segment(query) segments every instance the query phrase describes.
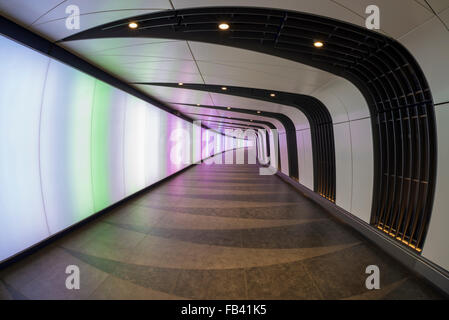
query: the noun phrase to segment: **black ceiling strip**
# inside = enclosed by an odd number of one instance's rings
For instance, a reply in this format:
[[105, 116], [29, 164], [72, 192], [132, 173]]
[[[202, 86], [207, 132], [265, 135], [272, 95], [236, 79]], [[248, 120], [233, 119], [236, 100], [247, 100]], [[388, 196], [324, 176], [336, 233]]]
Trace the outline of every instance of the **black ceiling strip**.
[[[374, 183], [372, 205], [371, 223], [379, 229], [417, 251], [422, 250], [430, 219], [435, 191], [437, 146], [436, 125], [432, 95], [423, 71], [408, 50], [397, 41], [374, 31], [335, 19], [299, 12], [278, 9], [247, 7], [205, 7], [163, 11], [120, 20], [81, 32], [65, 39], [69, 40], [122, 37], [142, 37], [197, 41], [228, 46], [255, 51], [299, 62], [340, 76], [352, 82], [363, 94], [370, 110], [374, 152]], [[226, 21], [231, 25], [228, 31], [222, 31], [217, 28], [218, 21]], [[130, 30], [127, 26], [130, 20], [137, 20], [140, 27], [136, 30]], [[318, 49], [313, 46], [315, 40], [324, 41], [324, 47]], [[330, 133], [324, 130], [319, 133], [325, 136]]]
[[[183, 83], [182, 86], [177, 83], [145, 82], [138, 82], [134, 84], [159, 86], [198, 90], [242, 97], [265, 101], [272, 103], [280, 104], [298, 109], [306, 116], [309, 122], [311, 131], [312, 150], [313, 160], [314, 191], [331, 201], [335, 202], [336, 196], [336, 175], [334, 138], [332, 118], [328, 110], [321, 101], [311, 96], [279, 91], [244, 87], [230, 86], [226, 85], [226, 90], [222, 90], [223, 85], [214, 85], [191, 83]], [[194, 104], [184, 104], [186, 105], [195, 106]]]

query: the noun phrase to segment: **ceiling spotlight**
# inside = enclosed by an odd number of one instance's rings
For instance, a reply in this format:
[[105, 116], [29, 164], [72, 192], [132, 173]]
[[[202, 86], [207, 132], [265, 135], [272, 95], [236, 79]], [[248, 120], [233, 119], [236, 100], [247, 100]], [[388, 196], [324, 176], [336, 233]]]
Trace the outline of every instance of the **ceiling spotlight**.
[[316, 48], [320, 48], [324, 46], [324, 43], [320, 41], [316, 41], [315, 40], [314, 45]]
[[178, 85], [181, 86], [185, 83], [179, 82]]
[[262, 111], [257, 111], [258, 114], [262, 113], [260, 112]]
[[275, 97], [277, 95], [274, 93], [270, 93], [270, 97]]
[[227, 89], [227, 87], [221, 87], [221, 90], [226, 91]]
[[227, 23], [220, 23], [218, 26], [220, 30], [228, 30], [229, 28], [229, 24]]
[[227, 107], [228, 110], [232, 109], [230, 108], [232, 107]]
[[131, 22], [128, 24], [129, 28], [134, 29], [136, 29], [138, 26], [139, 25], [135, 22]]

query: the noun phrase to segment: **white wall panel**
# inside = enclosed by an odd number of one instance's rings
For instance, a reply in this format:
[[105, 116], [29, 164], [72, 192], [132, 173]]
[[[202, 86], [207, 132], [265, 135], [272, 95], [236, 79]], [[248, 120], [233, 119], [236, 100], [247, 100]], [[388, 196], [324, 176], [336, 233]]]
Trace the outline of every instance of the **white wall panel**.
[[331, 114], [334, 123], [338, 123], [362, 118], [370, 116], [369, 110], [366, 101], [360, 91], [351, 83], [347, 80], [342, 78], [338, 78], [331, 81], [319, 89], [315, 91], [312, 95], [322, 101], [328, 109]]
[[40, 144], [42, 187], [49, 227], [53, 234], [89, 216], [94, 210], [93, 205], [91, 175], [91, 125], [92, 105], [95, 83], [95, 79], [87, 75], [52, 59], [49, 67], [42, 105], [41, 135]]
[[286, 135], [285, 133], [279, 133], [279, 146], [280, 154], [281, 168], [281, 172], [287, 175], [289, 175], [289, 171], [288, 154], [287, 146]]
[[348, 211], [351, 212], [352, 193], [353, 173], [351, 142], [350, 122], [344, 122], [346, 123], [335, 124], [334, 127], [335, 152], [336, 174], [336, 204]]
[[[333, 93], [332, 87], [336, 81], [332, 81], [319, 89], [312, 93], [312, 97], [313, 96], [318, 99], [326, 106], [330, 113], [333, 121], [333, 123], [337, 123], [344, 122], [349, 120], [347, 112], [344, 105], [340, 99]], [[339, 92], [337, 93], [341, 96], [345, 93]]]
[[[144, 101], [128, 95], [126, 105], [124, 141], [124, 153], [125, 191], [127, 196], [132, 194], [142, 189], [146, 186], [145, 167], [145, 148], [147, 144], [146, 129], [146, 112], [147, 106]], [[153, 137], [147, 137], [153, 139]]]
[[39, 161], [39, 133], [41, 102], [49, 59], [23, 47], [16, 43], [0, 36], [0, 68], [1, 72], [0, 83], [0, 261], [34, 244], [49, 235], [41, 193]]
[[448, 194], [449, 186], [449, 134], [449, 104], [447, 104], [436, 107], [437, 130], [438, 136], [438, 160], [436, 187], [434, 205], [427, 235], [422, 254], [425, 257], [449, 271], [449, 251], [448, 247], [449, 241], [449, 234], [448, 230], [449, 224], [449, 198]]
[[309, 188], [309, 189], [314, 190], [313, 163], [312, 143], [311, 140], [311, 131], [309, 130], [303, 130], [302, 133], [303, 142], [304, 150], [304, 172], [302, 176], [303, 180], [302, 184]]
[[306, 174], [305, 163], [305, 150], [303, 138], [303, 131], [296, 131], [297, 146], [298, 160], [299, 181], [302, 184], [304, 184], [305, 177], [303, 176]]
[[[0, 262], [91, 215], [135, 192], [181, 169], [190, 163], [171, 163], [170, 153], [180, 140], [170, 140], [171, 132], [180, 129], [186, 130], [184, 137], [190, 136], [191, 124], [181, 119], [68, 66], [0, 36], [0, 66], [3, 76], [0, 81], [0, 182]], [[181, 141], [181, 149], [189, 149], [190, 145]]]
[[373, 186], [374, 168], [373, 149], [371, 123], [371, 119], [363, 119], [356, 121], [352, 121], [350, 125], [351, 132], [352, 152], [353, 167], [352, 204], [351, 213], [368, 223], [370, 222], [372, 202]]

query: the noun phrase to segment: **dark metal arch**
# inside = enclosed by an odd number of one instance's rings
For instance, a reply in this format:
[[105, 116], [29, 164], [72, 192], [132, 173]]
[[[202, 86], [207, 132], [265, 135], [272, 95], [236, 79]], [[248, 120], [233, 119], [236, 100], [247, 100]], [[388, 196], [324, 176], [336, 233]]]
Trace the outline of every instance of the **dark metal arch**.
[[[222, 90], [223, 85], [215, 85], [191, 83], [183, 83], [182, 87], [177, 83], [143, 82], [137, 82], [134, 84], [159, 86], [177, 88], [198, 90], [242, 97], [265, 101], [290, 106], [299, 110], [305, 115], [309, 122], [311, 131], [312, 151], [313, 163], [314, 191], [331, 201], [335, 202], [336, 196], [336, 180], [335, 147], [333, 125], [332, 119], [330, 113], [323, 103], [316, 98], [311, 96], [279, 91], [254, 88], [231, 86], [226, 85], [226, 91]], [[274, 98], [269, 94], [275, 94]]]
[[[371, 116], [374, 151], [374, 184], [371, 223], [384, 232], [418, 251], [422, 249], [433, 204], [436, 176], [436, 159], [437, 143], [434, 107], [431, 91], [423, 72], [413, 56], [398, 42], [381, 34], [355, 25], [321, 16], [279, 9], [248, 7], [205, 7], [163, 11], [120, 20], [81, 32], [65, 39], [70, 40], [115, 37], [150, 37], [197, 41], [230, 46], [264, 53], [303, 63], [338, 75], [352, 82], [361, 92], [367, 101]], [[225, 32], [218, 30], [217, 24], [225, 20], [232, 26]], [[127, 26], [131, 19], [139, 23], [138, 30], [130, 30]], [[319, 50], [311, 45], [317, 40], [323, 41], [326, 45]]]

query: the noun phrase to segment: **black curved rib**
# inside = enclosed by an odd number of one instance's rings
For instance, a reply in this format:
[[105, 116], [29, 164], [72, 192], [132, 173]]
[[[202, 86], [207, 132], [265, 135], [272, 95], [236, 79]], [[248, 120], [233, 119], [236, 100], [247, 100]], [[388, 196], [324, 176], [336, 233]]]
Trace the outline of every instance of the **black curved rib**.
[[[361, 91], [368, 103], [371, 116], [374, 151], [374, 182], [371, 223], [381, 230], [418, 251], [422, 249], [432, 210], [435, 186], [437, 141], [433, 99], [428, 83], [420, 67], [412, 55], [399, 42], [383, 35], [352, 24], [316, 15], [278, 9], [247, 7], [205, 7], [163, 11], [120, 20], [81, 32], [65, 39], [70, 40], [117, 37], [147, 37], [197, 41], [230, 46], [264, 53], [303, 63], [338, 75], [350, 81]], [[225, 32], [218, 30], [217, 23], [227, 21], [231, 27]], [[316, 40], [325, 41], [325, 46], [318, 50], [311, 44]], [[138, 30], [130, 30], [127, 26], [131, 20], [139, 23]]]

